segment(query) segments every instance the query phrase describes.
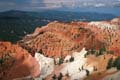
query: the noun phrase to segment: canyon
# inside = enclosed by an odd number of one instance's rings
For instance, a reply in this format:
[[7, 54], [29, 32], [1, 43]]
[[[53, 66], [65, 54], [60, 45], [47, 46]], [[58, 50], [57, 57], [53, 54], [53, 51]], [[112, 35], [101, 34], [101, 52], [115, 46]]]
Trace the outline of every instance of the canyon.
[[113, 66], [108, 66], [112, 64], [110, 64], [110, 58], [114, 62], [120, 55], [120, 17], [107, 21], [103, 21], [81, 22], [75, 22], [73, 21], [68, 23], [55, 21], [51, 22], [45, 26], [39, 27], [32, 33], [27, 35], [23, 37], [23, 39], [14, 44], [7, 42], [0, 41], [0, 79], [3, 80], [14, 80], [25, 79], [32, 80], [30, 79], [41, 80], [107, 80], [112, 79], [113, 76], [115, 77], [113, 80], [118, 79], [118, 75], [117, 78], [116, 78], [117, 73], [119, 73], [119, 67]]

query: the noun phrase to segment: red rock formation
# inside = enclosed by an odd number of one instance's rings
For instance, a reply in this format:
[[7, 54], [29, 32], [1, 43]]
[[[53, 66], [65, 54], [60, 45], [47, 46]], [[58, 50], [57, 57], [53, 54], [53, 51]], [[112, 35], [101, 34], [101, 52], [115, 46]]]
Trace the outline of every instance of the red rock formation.
[[65, 56], [69, 54], [70, 54], [75, 51], [80, 51], [85, 45], [88, 49], [94, 47], [98, 49], [98, 48], [102, 47], [104, 42], [98, 40], [95, 36], [94, 32], [87, 28], [85, 28], [83, 27], [87, 25], [83, 25], [77, 26], [79, 25], [74, 25], [66, 23], [53, 22], [49, 24], [45, 27], [41, 28], [37, 28], [34, 33], [28, 36], [24, 37], [23, 41], [19, 42], [19, 43], [22, 47], [26, 47], [25, 48], [30, 50], [31, 53], [32, 51], [34, 55], [34, 51], [38, 52], [42, 52], [43, 53], [47, 56], [47, 55], [52, 57], [53, 56], [59, 57], [61, 56]]
[[[19, 41], [17, 45], [12, 45], [11, 43], [7, 42], [0, 42], [0, 80], [11, 80], [11, 79], [23, 77], [28, 76], [36, 77], [37, 76], [40, 74], [39, 67], [40, 67], [36, 60], [32, 57], [32, 56], [34, 56], [35, 52], [38, 52], [50, 57], [65, 57], [65, 56], [74, 52], [76, 51], [80, 52], [83, 47], [86, 47], [87, 50], [91, 49], [95, 49], [98, 50], [104, 47], [106, 47], [107, 51], [104, 53], [114, 53], [116, 57], [120, 55], [120, 18], [117, 18], [110, 21], [89, 22], [76, 22], [66, 23], [56, 22], [52, 22], [45, 26], [41, 28], [37, 28], [33, 34], [26, 35], [23, 39], [24, 40]], [[33, 55], [31, 56], [30, 54], [32, 54]], [[101, 66], [104, 67], [105, 69], [105, 66]], [[101, 62], [103, 61], [102, 59]]]
[[[19, 46], [20, 45], [24, 48], [25, 48], [31, 53], [34, 55], [34, 52], [40, 52], [46, 55], [47, 56], [53, 57], [54, 56], [56, 57], [65, 56], [72, 53], [72, 52], [76, 51], [80, 51], [84, 46], [88, 49], [94, 48], [99, 49], [104, 46], [105, 46], [109, 49], [113, 51], [115, 50], [111, 49], [114, 44], [114, 46], [119, 46], [120, 44], [113, 41], [117, 38], [117, 41], [119, 36], [119, 35], [116, 37], [114, 36], [120, 33], [119, 26], [120, 28], [119, 19], [119, 18], [108, 21], [101, 21], [99, 25], [89, 25], [92, 23], [88, 22], [78, 22], [64, 23], [56, 22], [52, 22], [45, 26], [41, 28], [37, 28], [33, 34], [28, 35], [24, 37], [22, 41], [19, 42]], [[109, 27], [111, 24], [110, 29], [106, 27]], [[103, 29], [99, 28], [102, 27], [103, 27]], [[114, 30], [114, 29], [118, 29], [119, 30]], [[120, 48], [116, 49], [119, 50], [120, 50]], [[112, 29], [113, 27], [113, 31]]]
[[20, 47], [21, 46], [15, 45], [10, 44], [12, 43], [6, 42], [0, 42], [0, 80], [13, 80], [11, 79], [17, 78], [29, 76], [35, 77], [39, 75], [40, 74], [39, 67], [41, 66], [39, 66], [37, 61], [25, 50]]

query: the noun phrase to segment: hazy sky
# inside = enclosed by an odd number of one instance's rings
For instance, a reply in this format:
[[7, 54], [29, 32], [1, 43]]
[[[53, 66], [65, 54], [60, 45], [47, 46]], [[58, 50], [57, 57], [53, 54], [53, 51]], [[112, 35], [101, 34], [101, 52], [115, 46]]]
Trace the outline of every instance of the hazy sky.
[[118, 2], [120, 5], [120, 0], [0, 0], [0, 11], [13, 9], [22, 10], [31, 10], [46, 9], [51, 9], [65, 7], [69, 7], [71, 8], [83, 6], [90, 6], [94, 4], [95, 4], [94, 6], [96, 7], [103, 6], [107, 4], [107, 5], [112, 4], [113, 4], [113, 3], [118, 5]]

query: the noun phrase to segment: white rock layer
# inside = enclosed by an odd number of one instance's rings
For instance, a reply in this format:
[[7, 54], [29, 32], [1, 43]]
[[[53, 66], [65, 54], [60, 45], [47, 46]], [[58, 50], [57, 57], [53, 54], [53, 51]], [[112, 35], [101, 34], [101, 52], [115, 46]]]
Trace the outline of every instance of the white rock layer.
[[[54, 70], [54, 59], [46, 57], [39, 53], [35, 53], [35, 57], [38, 62], [39, 62], [40, 66], [40, 72], [41, 70], [40, 78], [44, 78], [51, 74]], [[40, 79], [39, 78], [39, 80], [40, 80]]]
[[[84, 78], [87, 74], [86, 70], [88, 70], [90, 74], [91, 73], [93, 72], [93, 66], [91, 65], [84, 66], [86, 65], [87, 58], [84, 57], [87, 52], [84, 47], [81, 51], [82, 52], [74, 52], [71, 56], [74, 57], [74, 61], [72, 62], [70, 62], [66, 63], [65, 67], [61, 70], [61, 73], [64, 75], [69, 74], [70, 77], [71, 75], [71, 80], [76, 80], [74, 79], [80, 80]], [[70, 57], [71, 59], [70, 55], [68, 55], [67, 57], [66, 55], [65, 62], [66, 60], [69, 61]]]

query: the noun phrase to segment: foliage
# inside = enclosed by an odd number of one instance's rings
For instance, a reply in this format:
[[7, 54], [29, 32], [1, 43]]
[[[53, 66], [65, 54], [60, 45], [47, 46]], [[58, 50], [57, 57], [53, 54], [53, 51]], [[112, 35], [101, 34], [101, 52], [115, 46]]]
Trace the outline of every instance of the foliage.
[[62, 80], [63, 74], [61, 72], [58, 77], [58, 80]]
[[90, 51], [91, 54], [95, 54], [96, 51], [93, 47]]
[[[101, 14], [96, 13], [92, 12], [76, 12], [62, 11], [58, 11], [50, 10], [38, 12], [31, 12], [19, 11], [9, 10], [11, 11], [1, 12], [0, 15], [0, 35], [1, 33], [0, 39], [15, 42], [21, 39], [22, 37], [23, 36], [30, 33], [34, 31], [35, 28], [39, 26], [43, 26], [49, 23], [50, 22], [55, 20], [65, 22], [70, 22], [75, 20], [76, 21], [80, 21], [81, 18], [82, 20], [84, 15], [85, 20], [83, 21], [89, 21], [100, 20], [111, 19], [115, 17], [114, 15], [101, 13]], [[81, 31], [84, 28], [80, 28]], [[65, 15], [67, 16], [64, 16]]]
[[55, 74], [54, 74], [52, 78], [54, 80], [58, 79], [57, 78]]
[[74, 60], [74, 57], [71, 56], [70, 61], [71, 62], [75, 61]]
[[100, 55], [101, 55], [106, 51], [106, 47], [105, 46], [101, 48], [100, 47], [99, 54]]
[[103, 53], [107, 51], [105, 46], [102, 47], [98, 50], [94, 49], [96, 48], [91, 48], [89, 52], [90, 54], [98, 56], [105, 54]]
[[116, 58], [113, 64], [113, 67], [116, 67], [119, 71], [120, 69], [120, 56], [117, 58]]
[[0, 58], [0, 64], [1, 66], [4, 62], [4, 59], [2, 58]]
[[57, 64], [61, 65], [63, 63], [64, 59], [62, 57], [59, 59], [59, 63]]
[[119, 71], [120, 69], [120, 56], [118, 57], [113, 61], [113, 58], [110, 58], [108, 62], [107, 69], [110, 69], [112, 67], [116, 67]]
[[110, 58], [107, 65], [107, 69], [110, 69], [113, 65], [113, 58]]
[[86, 76], [89, 76], [90, 72], [86, 69]]

